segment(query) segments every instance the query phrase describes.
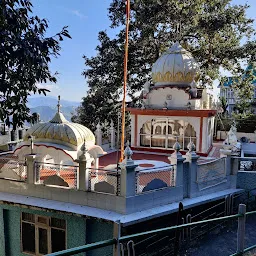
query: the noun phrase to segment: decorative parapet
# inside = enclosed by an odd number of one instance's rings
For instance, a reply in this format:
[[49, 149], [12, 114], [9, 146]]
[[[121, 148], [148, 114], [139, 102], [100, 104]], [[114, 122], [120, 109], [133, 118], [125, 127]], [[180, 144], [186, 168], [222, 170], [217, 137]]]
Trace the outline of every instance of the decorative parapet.
[[169, 166], [158, 168], [151, 168], [138, 171], [136, 171], [136, 194], [140, 194], [145, 192], [152, 191], [169, 187], [175, 187], [175, 183], [174, 166], [172, 165], [167, 165]]

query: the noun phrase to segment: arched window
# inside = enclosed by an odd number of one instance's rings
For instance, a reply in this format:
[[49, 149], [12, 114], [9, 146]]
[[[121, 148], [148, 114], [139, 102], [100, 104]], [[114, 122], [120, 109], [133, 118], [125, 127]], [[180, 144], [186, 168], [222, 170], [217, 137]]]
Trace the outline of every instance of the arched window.
[[140, 146], [144, 147], [161, 148], [172, 149], [177, 139], [180, 144], [182, 149], [187, 149], [187, 146], [191, 139], [196, 146], [196, 132], [194, 128], [191, 124], [187, 123], [185, 125], [184, 121], [180, 120], [174, 120], [167, 118], [158, 118], [145, 122], [140, 129]]
[[147, 121], [147, 122], [143, 124], [142, 128], [140, 130], [140, 146], [146, 147], [150, 147], [151, 130], [151, 121]]
[[190, 124], [188, 124], [186, 128], [184, 133], [185, 137], [196, 137], [196, 133], [192, 125]]
[[195, 145], [197, 145], [196, 142], [196, 133], [192, 125], [190, 124], [188, 124], [185, 129], [184, 134], [184, 150], [185, 148], [186, 150], [189, 143], [191, 139], [192, 141]]
[[172, 129], [170, 125], [167, 125], [168, 129], [168, 133], [166, 134], [166, 126], [164, 127], [163, 132], [164, 135], [170, 135], [172, 134]]
[[140, 133], [143, 134], [150, 134], [151, 132], [150, 133], [151, 127], [151, 123], [152, 122], [148, 121], [147, 122], [143, 124], [142, 128], [140, 129]]
[[155, 134], [161, 134], [161, 126], [158, 125], [155, 130]]
[[172, 129], [170, 125], [168, 125], [168, 134], [172, 134]]

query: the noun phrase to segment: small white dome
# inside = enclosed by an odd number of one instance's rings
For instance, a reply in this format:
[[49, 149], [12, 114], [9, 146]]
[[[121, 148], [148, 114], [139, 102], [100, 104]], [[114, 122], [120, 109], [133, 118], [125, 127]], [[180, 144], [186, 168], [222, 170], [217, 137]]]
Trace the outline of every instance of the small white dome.
[[54, 143], [59, 144], [68, 145], [79, 149], [84, 142], [89, 146], [95, 145], [95, 137], [91, 130], [84, 126], [80, 124], [70, 122], [66, 119], [62, 113], [57, 112], [51, 121], [44, 123], [39, 123], [35, 125], [28, 129], [24, 137], [24, 141], [27, 141], [30, 135], [35, 137], [35, 141], [45, 141]]
[[152, 68], [152, 78], [155, 86], [176, 85], [189, 85], [195, 78], [199, 69], [197, 64], [191, 53], [185, 50], [177, 41], [173, 46], [162, 55], [154, 64]]

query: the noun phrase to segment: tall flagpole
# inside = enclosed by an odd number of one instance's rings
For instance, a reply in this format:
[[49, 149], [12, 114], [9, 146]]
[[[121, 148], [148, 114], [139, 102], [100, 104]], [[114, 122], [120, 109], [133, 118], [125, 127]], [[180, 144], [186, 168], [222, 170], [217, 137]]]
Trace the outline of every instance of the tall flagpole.
[[121, 133], [122, 131], [121, 138], [121, 151], [120, 162], [122, 162], [124, 158], [124, 147], [125, 129], [125, 116], [126, 98], [126, 93], [127, 77], [127, 73], [128, 55], [128, 42], [129, 30], [130, 12], [130, 0], [126, 0], [126, 30], [125, 47], [124, 66], [124, 77], [123, 92], [122, 111], [122, 126]]

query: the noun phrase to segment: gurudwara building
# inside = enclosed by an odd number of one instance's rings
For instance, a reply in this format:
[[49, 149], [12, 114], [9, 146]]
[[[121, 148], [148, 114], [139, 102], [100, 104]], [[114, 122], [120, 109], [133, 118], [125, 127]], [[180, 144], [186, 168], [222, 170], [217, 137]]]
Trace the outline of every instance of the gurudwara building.
[[[112, 152], [105, 152], [101, 146], [100, 126], [96, 127], [97, 143], [92, 132], [84, 126], [67, 121], [61, 112], [59, 102], [57, 112], [51, 121], [37, 124], [28, 129], [22, 142], [18, 144], [15, 150], [0, 155], [0, 256], [35, 255], [43, 255], [107, 239], [115, 239], [124, 235], [177, 224], [177, 213], [183, 204], [185, 210], [182, 216], [184, 224], [201, 216], [202, 209], [214, 209], [205, 218], [228, 215], [233, 213], [234, 207], [252, 179], [244, 172], [239, 172], [241, 166], [238, 157], [232, 158], [230, 142], [223, 152], [225, 157], [201, 163], [198, 154], [206, 154], [211, 149], [215, 111], [211, 109], [210, 95], [196, 84], [198, 67], [191, 54], [176, 43], [156, 61], [152, 69], [153, 84], [146, 84], [143, 91], [143, 108], [129, 108], [131, 115], [131, 149], [127, 143], [125, 150], [125, 160], [118, 164], [118, 154], [114, 149], [115, 141], [113, 121], [110, 128]], [[136, 251], [136, 255], [144, 255], [145, 250], [152, 251], [152, 246], [164, 255], [168, 254], [175, 240], [172, 233], [165, 233], [163, 237], [150, 236], [142, 241], [127, 241], [123, 243], [123, 249], [128, 248], [128, 242]], [[90, 256], [119, 255], [121, 246], [110, 246], [85, 253]], [[191, 229], [188, 233], [192, 238], [198, 231]], [[214, 203], [221, 208], [221, 213], [212, 207]], [[181, 152], [187, 150], [183, 157]]]
[[212, 147], [212, 142], [214, 126], [214, 118], [217, 112], [213, 109], [212, 102], [212, 97], [207, 93], [206, 89], [199, 86], [197, 82], [199, 74], [198, 65], [190, 52], [184, 49], [179, 43], [175, 43], [171, 48], [161, 55], [159, 59], [154, 64], [152, 68], [152, 78], [153, 84], [146, 83], [142, 93], [143, 103], [141, 108], [129, 108], [131, 115], [131, 142], [132, 148], [139, 150], [161, 152], [167, 152], [172, 150], [177, 138], [182, 150], [187, 150], [187, 146], [191, 138], [196, 146], [196, 151], [200, 154], [207, 155]]

